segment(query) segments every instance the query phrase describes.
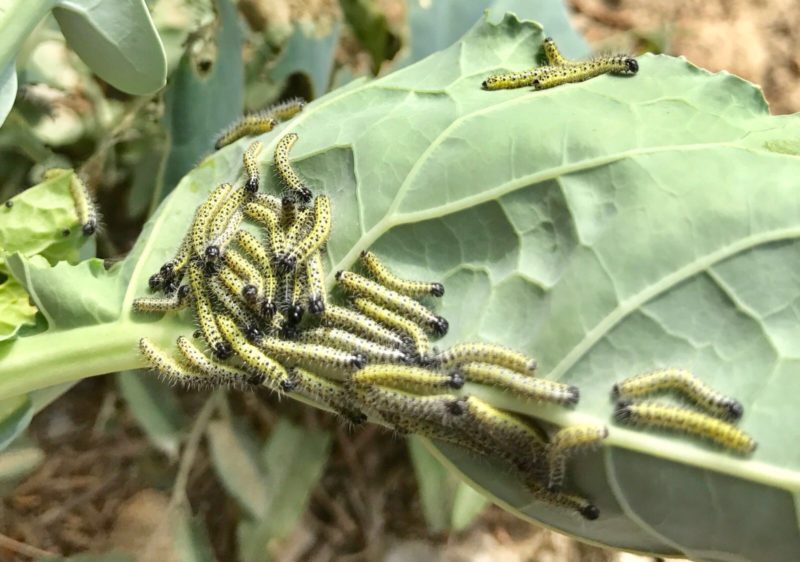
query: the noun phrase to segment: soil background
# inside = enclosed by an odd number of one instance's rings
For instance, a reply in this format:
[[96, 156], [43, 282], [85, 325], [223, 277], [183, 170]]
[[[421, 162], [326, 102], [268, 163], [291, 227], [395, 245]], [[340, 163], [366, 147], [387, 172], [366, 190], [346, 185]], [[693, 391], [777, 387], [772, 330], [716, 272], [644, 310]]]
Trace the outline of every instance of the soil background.
[[[31, 433], [47, 454], [43, 465], [0, 502], [0, 561], [4, 562], [117, 548], [137, 553], [140, 560], [175, 560], [167, 539], [158, 535], [177, 467], [149, 445], [117, 393], [113, 377], [102, 377], [84, 381], [34, 419]], [[276, 551], [275, 561], [328, 561], [567, 562], [645, 561], [650, 559], [590, 547], [520, 521], [491, 506], [468, 530], [455, 534], [430, 534], [426, 528], [404, 442], [373, 426], [350, 431], [328, 415], [285, 401], [280, 404], [267, 395], [231, 394], [232, 406], [266, 433], [275, 422], [278, 409], [300, 423], [330, 428], [337, 434], [332, 457], [300, 526]], [[800, 6], [796, 0], [572, 0], [573, 23], [596, 50], [657, 50], [687, 57], [690, 61], [713, 71], [728, 70], [762, 86], [773, 113], [790, 113], [800, 110]], [[193, 509], [206, 522], [218, 560], [233, 560], [238, 509], [215, 479], [206, 450], [201, 448], [193, 465], [186, 490]], [[203, 393], [180, 392], [186, 411], [194, 414], [204, 402]]]

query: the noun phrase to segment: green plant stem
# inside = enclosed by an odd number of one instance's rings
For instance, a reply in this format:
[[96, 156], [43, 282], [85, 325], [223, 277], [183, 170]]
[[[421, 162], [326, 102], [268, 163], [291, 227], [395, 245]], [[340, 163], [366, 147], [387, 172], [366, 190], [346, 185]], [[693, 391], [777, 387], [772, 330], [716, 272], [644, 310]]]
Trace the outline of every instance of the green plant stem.
[[0, 69], [5, 69], [9, 64], [13, 64], [20, 46], [36, 26], [55, 5], [55, 0], [5, 0], [0, 3]]
[[[34, 335], [20, 338], [8, 343], [0, 353], [0, 400], [54, 385], [112, 372], [140, 368], [144, 365], [138, 353], [137, 345], [141, 332], [133, 324], [126, 322], [116, 322]], [[148, 327], [147, 335], [158, 343], [168, 346], [174, 341], [175, 332], [167, 325], [156, 322]]]

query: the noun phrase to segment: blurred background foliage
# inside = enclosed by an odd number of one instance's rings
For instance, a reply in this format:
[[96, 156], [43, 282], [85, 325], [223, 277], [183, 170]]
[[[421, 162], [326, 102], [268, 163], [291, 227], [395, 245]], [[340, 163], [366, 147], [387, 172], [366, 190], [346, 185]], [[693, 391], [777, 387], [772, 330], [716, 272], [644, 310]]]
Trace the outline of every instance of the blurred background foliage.
[[[373, 426], [352, 431], [327, 414], [263, 394], [202, 393], [170, 389], [154, 378], [121, 372], [114, 377], [84, 381], [58, 401], [69, 385], [41, 394], [32, 427], [0, 455], [0, 560], [166, 560], [271, 560], [620, 560], [627, 556], [608, 553], [529, 526], [485, 505], [485, 499], [449, 474], [416, 439], [406, 443]], [[167, 87], [150, 96], [130, 96], [98, 78], [66, 43], [52, 15], [46, 18], [28, 35], [17, 54], [18, 93], [0, 133], [0, 202], [41, 181], [43, 171], [53, 167], [76, 168], [96, 195], [105, 220], [95, 248], [99, 257], [116, 260], [130, 249], [146, 219], [186, 172], [212, 150], [216, 133], [243, 112], [296, 96], [312, 100], [355, 79], [388, 73], [453, 43], [487, 11], [497, 21], [507, 10], [540, 22], [571, 57], [591, 52], [560, 0], [199, 0], [154, 0], [146, 2], [167, 55]], [[657, 11], [636, 0], [574, 0], [572, 19], [599, 50], [674, 51], [675, 46], [700, 49], [685, 30], [694, 28], [698, 16], [739, 26], [749, 15], [733, 9], [721, 15], [712, 8], [720, 3], [675, 2]], [[785, 55], [769, 69], [757, 64], [736, 71], [764, 83], [778, 110], [791, 111], [793, 87], [778, 88], [783, 68], [800, 69], [800, 60], [786, 50], [780, 29], [770, 52]]]

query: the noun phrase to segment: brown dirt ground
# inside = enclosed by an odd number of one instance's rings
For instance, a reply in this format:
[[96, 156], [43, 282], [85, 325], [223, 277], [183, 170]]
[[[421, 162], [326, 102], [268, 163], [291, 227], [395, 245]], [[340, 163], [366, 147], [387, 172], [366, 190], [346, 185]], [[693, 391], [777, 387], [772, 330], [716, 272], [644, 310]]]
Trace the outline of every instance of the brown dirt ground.
[[[439, 560], [449, 562], [488, 560], [495, 562], [606, 562], [623, 559], [620, 555], [579, 544], [567, 538], [531, 526], [493, 507], [467, 531], [450, 537], [430, 535], [425, 528], [412, 471], [403, 443], [373, 426], [348, 432], [325, 414], [294, 404], [275, 404], [269, 397], [233, 395], [233, 405], [267, 435], [277, 409], [313, 425], [334, 428], [336, 435], [335, 451], [299, 529], [284, 545], [277, 559], [281, 562], [310, 561]], [[141, 537], [152, 535], [153, 522], [167, 505], [176, 467], [150, 446], [116, 394], [112, 378], [87, 379], [33, 420], [32, 433], [48, 455], [43, 465], [0, 502], [0, 562], [35, 559], [47, 553], [69, 554], [125, 546], [140, 551]], [[669, 2], [642, 0], [571, 0], [575, 24], [595, 47], [635, 50], [654, 43], [670, 54], [682, 54], [696, 64], [714, 70], [728, 70], [761, 85], [774, 113], [796, 112], [800, 107], [800, 55], [798, 40], [800, 16], [795, 0], [684, 0]], [[192, 469], [187, 490], [193, 509], [206, 520], [219, 561], [232, 560], [238, 509], [214, 478], [207, 453], [201, 449]], [[181, 397], [188, 412], [197, 412], [204, 396], [187, 392]], [[646, 560], [625, 555], [624, 560]]]

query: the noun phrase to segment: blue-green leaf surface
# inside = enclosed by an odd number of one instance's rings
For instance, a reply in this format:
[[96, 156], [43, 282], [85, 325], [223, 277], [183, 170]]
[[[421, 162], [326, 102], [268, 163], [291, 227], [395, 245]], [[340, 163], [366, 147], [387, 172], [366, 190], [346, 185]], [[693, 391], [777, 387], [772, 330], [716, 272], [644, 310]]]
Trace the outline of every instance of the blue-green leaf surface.
[[[544, 33], [538, 25], [507, 16], [498, 24], [480, 22], [462, 40], [416, 64], [372, 82], [358, 80], [309, 104], [300, 115], [263, 137], [266, 191], [279, 189], [267, 164], [279, 137], [289, 131], [300, 134], [291, 159], [315, 191], [329, 193], [334, 203], [334, 231], [328, 247], [329, 287], [335, 270], [352, 267], [361, 251], [371, 247], [402, 275], [443, 280], [448, 290], [437, 309], [450, 320], [451, 330], [441, 346], [464, 340], [496, 341], [538, 357], [541, 376], [581, 386], [582, 402], [573, 410], [539, 406], [472, 384], [463, 389], [497, 405], [561, 426], [581, 422], [609, 425], [606, 446], [570, 465], [568, 487], [594, 500], [602, 516], [592, 523], [539, 503], [503, 468], [453, 447], [439, 446], [439, 455], [494, 500], [519, 515], [590, 541], [625, 549], [704, 560], [794, 561], [800, 558], [796, 497], [800, 486], [800, 411], [794, 403], [799, 389], [800, 203], [797, 193], [800, 159], [791, 149], [800, 140], [800, 117], [772, 117], [758, 88], [727, 73], [711, 74], [675, 57], [642, 56], [636, 77], [605, 76], [544, 91], [482, 91], [479, 84], [490, 73], [533, 66]], [[129, 311], [134, 297], [147, 293], [147, 278], [176, 250], [198, 203], [221, 181], [241, 181], [242, 140], [203, 161], [166, 199], [125, 262], [109, 271], [100, 300], [121, 287], [118, 317], [99, 326], [84, 326], [14, 340], [0, 363], [0, 397], [43, 384], [138, 365], [134, 342], [144, 334], [169, 347], [178, 333], [190, 334], [194, 325], [184, 316], [147, 317]], [[741, 400], [747, 410], [741, 424], [760, 444], [752, 459], [742, 460], [686, 438], [615, 426], [608, 392], [616, 380], [658, 366], [688, 367], [716, 388]], [[89, 340], [94, 344], [81, 367], [72, 364], [73, 344]], [[52, 353], [40, 358], [32, 351], [45, 345]], [[67, 356], [57, 374], [49, 362]]]
[[69, 45], [95, 73], [118, 89], [136, 95], [150, 94], [163, 87], [166, 81], [166, 56], [144, 0], [57, 0], [53, 13]]

